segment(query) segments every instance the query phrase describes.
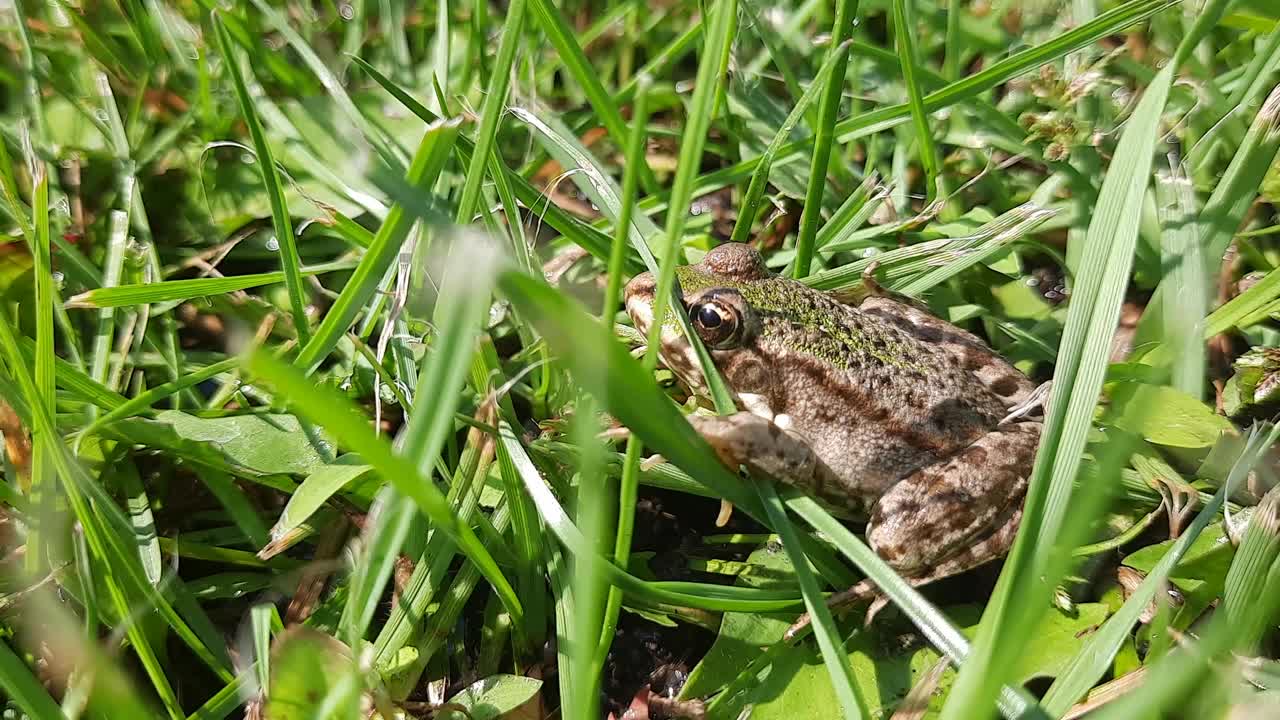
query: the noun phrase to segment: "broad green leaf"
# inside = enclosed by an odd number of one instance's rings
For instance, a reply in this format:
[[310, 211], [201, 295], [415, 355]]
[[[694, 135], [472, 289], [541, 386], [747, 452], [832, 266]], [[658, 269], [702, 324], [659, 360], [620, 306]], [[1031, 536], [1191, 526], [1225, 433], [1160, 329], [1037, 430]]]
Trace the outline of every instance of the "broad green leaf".
[[197, 417], [180, 411], [161, 411], [153, 421], [145, 421], [168, 427], [181, 439], [204, 444], [217, 452], [233, 466], [264, 474], [303, 474], [311, 472], [332, 461], [334, 444], [327, 434], [312, 426], [305, 426], [292, 414], [253, 414], [214, 418]]
[[497, 720], [505, 716], [533, 698], [541, 688], [543, 681], [532, 678], [513, 675], [494, 675], [475, 682], [449, 699], [446, 703], [458, 705], [465, 709], [465, 713], [455, 709], [445, 708], [435, 714], [442, 720]]
[[346, 464], [340, 461], [315, 467], [291, 494], [288, 502], [270, 532], [272, 542], [279, 540], [308, 520], [333, 496], [341, 492], [349, 485], [370, 477], [374, 474], [374, 467], [364, 464]]
[[[781, 640], [786, 630], [796, 620], [793, 613], [753, 613], [725, 612], [715, 641], [702, 659], [693, 669], [681, 693], [681, 697], [692, 698], [708, 696], [722, 688], [732, 680], [753, 660], [761, 655], [765, 648]], [[795, 587], [795, 579], [790, 557], [775, 544], [768, 544], [755, 550], [746, 558], [747, 569], [736, 576], [735, 584], [747, 587], [790, 589]]]
[[[1212, 447], [1222, 433], [1235, 433], [1235, 428], [1229, 420], [1215, 413], [1204, 403], [1171, 387], [1130, 382], [1118, 384], [1112, 391], [1112, 400], [1115, 413], [1113, 421], [1117, 427], [1140, 436], [1151, 443], [1170, 447], [1206, 449]], [[1157, 413], [1148, 412], [1152, 407], [1160, 409]]]
[[[745, 705], [752, 705], [751, 717], [772, 720], [822, 720], [829, 717], [836, 702], [829, 679], [814, 645], [807, 643], [777, 656], [754, 685], [710, 715], [711, 720], [732, 720]], [[909, 644], [905, 648], [895, 642], [896, 633], [882, 618], [871, 629], [855, 634], [847, 646], [847, 657], [869, 710], [876, 716], [887, 716], [896, 710], [909, 691], [939, 660], [939, 654], [929, 647]], [[1098, 603], [1076, 605], [1074, 614], [1053, 611], [1032, 631], [1037, 640], [1036, 648], [1018, 661], [1011, 680], [1021, 683], [1037, 678], [1051, 678], [1063, 671], [1094, 629], [1108, 616], [1107, 606]], [[949, 608], [949, 615], [960, 624], [966, 636], [973, 637], [981, 609], [972, 605]], [[926, 717], [935, 717], [955, 677], [955, 670], [945, 670], [933, 696]], [[740, 672], [747, 666], [742, 662], [735, 669]]]
[[356, 663], [348, 648], [329, 635], [305, 627], [295, 626], [278, 636], [271, 652], [270, 686], [267, 690], [265, 717], [274, 720], [318, 720], [322, 718], [348, 719], [358, 717], [361, 698], [361, 689]]

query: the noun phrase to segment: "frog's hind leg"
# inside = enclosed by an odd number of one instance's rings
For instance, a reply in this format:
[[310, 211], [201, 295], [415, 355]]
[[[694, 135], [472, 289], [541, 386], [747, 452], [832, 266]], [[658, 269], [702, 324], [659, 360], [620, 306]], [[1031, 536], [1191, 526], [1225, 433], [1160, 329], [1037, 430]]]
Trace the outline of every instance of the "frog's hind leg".
[[[910, 586], [919, 587], [973, 569], [1007, 554], [1015, 538], [1022, 514], [1020, 506], [1003, 525], [974, 545], [968, 546], [923, 574], [903, 577]], [[869, 626], [875, 617], [888, 603], [888, 599], [874, 581], [862, 580], [857, 584], [827, 597], [826, 604], [833, 612], [841, 612], [870, 601], [864, 616], [864, 625]], [[799, 616], [784, 634], [784, 640], [791, 642], [798, 638], [811, 624], [811, 615], [806, 612]]]
[[[1004, 556], [1013, 544], [1022, 514], [1022, 506], [1026, 489], [1026, 476], [1040, 436], [1040, 423], [1021, 422], [987, 434], [953, 458], [922, 469], [898, 483], [879, 500], [867, 529], [868, 542], [914, 588], [976, 568]], [[828, 598], [827, 605], [836, 611], [871, 600], [865, 619], [868, 624], [887, 600], [873, 581], [865, 580]], [[808, 627], [810, 619], [806, 612], [786, 631], [785, 639], [794, 640]]]
[[897, 483], [878, 500], [867, 528], [867, 540], [876, 552], [904, 576], [934, 580], [956, 574], [1001, 557], [1011, 544], [1020, 516], [1026, 488], [1026, 476], [1039, 439], [1040, 423], [1020, 422], [990, 432], [954, 456], [919, 470]]

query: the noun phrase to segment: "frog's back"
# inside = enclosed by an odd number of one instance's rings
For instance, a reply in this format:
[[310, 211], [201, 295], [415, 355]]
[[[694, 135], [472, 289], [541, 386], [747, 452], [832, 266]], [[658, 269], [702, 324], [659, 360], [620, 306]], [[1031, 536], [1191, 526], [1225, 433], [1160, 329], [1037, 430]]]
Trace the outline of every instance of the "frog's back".
[[[964, 355], [931, 340], [928, 333], [915, 332], [913, 324], [844, 304], [829, 295], [790, 280], [769, 277], [752, 294], [763, 302], [753, 303], [762, 324], [756, 340], [761, 353], [772, 359], [775, 376], [773, 405], [793, 418], [837, 476], [860, 478], [859, 483], [871, 496], [918, 468], [956, 452], [993, 428], [1005, 416], [1009, 403], [988, 388], [964, 362]], [[789, 297], [786, 303], [767, 302], [768, 296]]]

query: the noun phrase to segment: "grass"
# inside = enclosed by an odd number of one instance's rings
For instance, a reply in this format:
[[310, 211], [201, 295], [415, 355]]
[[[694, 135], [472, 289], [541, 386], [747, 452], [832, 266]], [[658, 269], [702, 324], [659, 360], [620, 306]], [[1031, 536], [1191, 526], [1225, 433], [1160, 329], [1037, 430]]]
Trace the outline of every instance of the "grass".
[[[755, 2], [296, 3], [135, 0], [119, 3], [1, 5], [0, 126], [0, 474], [0, 688], [6, 713], [25, 717], [420, 717], [604, 717], [636, 703], [713, 717], [1020, 717], [1220, 717], [1273, 712], [1280, 696], [1280, 554], [1271, 474], [1279, 294], [1280, 14], [1265, 0], [1085, 0], [1069, 3]], [[695, 407], [620, 309], [621, 287], [640, 270], [655, 273], [659, 309], [687, 328], [674, 270], [728, 239], [756, 244], [772, 270], [854, 302], [873, 262], [880, 282], [976, 334], [1036, 381], [1054, 381], [1017, 540], [1004, 562], [933, 586], [914, 587], [863, 542], [861, 529], [796, 491], [728, 471], [683, 417]], [[824, 595], [870, 578], [888, 601], [874, 618], [825, 611]], [[734, 398], [697, 342], [712, 386], [702, 405], [731, 412]], [[784, 631], [806, 609], [815, 622], [795, 639]], [[721, 498], [735, 507], [728, 529], [712, 523]]]

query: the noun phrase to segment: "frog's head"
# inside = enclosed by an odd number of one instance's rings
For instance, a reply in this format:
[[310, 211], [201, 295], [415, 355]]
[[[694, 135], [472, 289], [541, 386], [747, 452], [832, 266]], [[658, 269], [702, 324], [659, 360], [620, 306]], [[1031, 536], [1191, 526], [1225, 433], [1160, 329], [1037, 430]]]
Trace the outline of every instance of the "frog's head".
[[[769, 367], [756, 341], [761, 331], [760, 319], [752, 299], [759, 299], [760, 285], [773, 280], [758, 252], [745, 244], [729, 243], [713, 249], [697, 264], [676, 268], [682, 298], [679, 310], [687, 313], [692, 327], [710, 353], [715, 364], [742, 404], [751, 405], [746, 396], [764, 392], [771, 384]], [[694, 392], [706, 396], [707, 388], [695, 351], [683, 333], [679, 324], [669, 313], [664, 321], [659, 341], [660, 359]], [[624, 289], [625, 307], [636, 328], [647, 335], [652, 324], [656, 281], [650, 273], [642, 273], [634, 278]]]

